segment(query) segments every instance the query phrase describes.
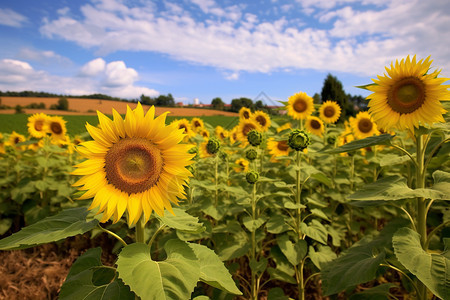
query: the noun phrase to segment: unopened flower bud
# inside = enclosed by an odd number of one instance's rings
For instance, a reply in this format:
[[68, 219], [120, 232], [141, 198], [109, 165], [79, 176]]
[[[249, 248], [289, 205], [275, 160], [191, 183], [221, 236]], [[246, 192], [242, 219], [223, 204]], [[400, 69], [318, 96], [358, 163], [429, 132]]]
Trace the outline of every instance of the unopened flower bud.
[[212, 155], [217, 153], [219, 151], [220, 147], [220, 141], [216, 138], [211, 138], [208, 142], [206, 146], [206, 149], [208, 153]]
[[259, 177], [259, 173], [255, 171], [251, 171], [246, 174], [246, 179], [249, 184], [254, 184], [258, 181]]
[[195, 159], [194, 160], [198, 159], [199, 155], [199, 151], [198, 147], [193, 147], [187, 151], [189, 152], [187, 153], [193, 154], [197, 154], [191, 159]]
[[309, 136], [304, 130], [296, 129], [290, 133], [288, 141], [288, 146], [297, 151], [301, 151], [306, 148], [310, 145], [311, 141]]
[[252, 130], [248, 133], [247, 138], [249, 143], [253, 146], [259, 146], [262, 142], [262, 134], [259, 132], [255, 130]]
[[256, 159], [258, 154], [257, 155], [257, 151], [254, 149], [250, 149], [248, 150], [247, 150], [245, 154], [246, 158], [250, 161], [252, 161]]

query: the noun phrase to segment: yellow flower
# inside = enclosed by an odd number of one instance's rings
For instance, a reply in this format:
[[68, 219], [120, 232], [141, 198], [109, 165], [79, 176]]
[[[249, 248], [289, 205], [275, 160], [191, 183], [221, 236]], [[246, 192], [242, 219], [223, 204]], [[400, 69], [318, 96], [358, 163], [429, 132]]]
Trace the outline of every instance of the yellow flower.
[[231, 146], [232, 145], [238, 141], [238, 136], [237, 134], [238, 130], [238, 126], [233, 127], [229, 132], [229, 137]]
[[4, 154], [5, 152], [5, 147], [4, 149], [5, 144], [3, 138], [4, 140], [4, 137], [2, 133], [0, 133], [0, 154]]
[[242, 158], [239, 159], [235, 161], [236, 166], [234, 168], [235, 172], [247, 172], [249, 169], [249, 162], [246, 160]]
[[291, 129], [292, 127], [291, 123], [288, 122], [281, 126], [276, 129], [277, 133], [281, 132], [288, 129]]
[[271, 124], [271, 122], [270, 118], [268, 114], [262, 111], [256, 111], [252, 116], [251, 118], [258, 123], [259, 123], [261, 130], [261, 131], [266, 132], [269, 128]]
[[7, 143], [5, 144], [11, 146], [17, 149], [25, 149], [25, 147], [23, 146], [17, 146], [17, 144], [22, 142], [26, 141], [26, 137], [14, 131], [10, 134], [10, 135]]
[[441, 115], [446, 112], [440, 101], [446, 100], [450, 100], [450, 92], [448, 89], [449, 85], [442, 85], [449, 78], [437, 78], [441, 70], [436, 70], [431, 73], [427, 73], [430, 68], [432, 61], [429, 57], [416, 62], [416, 55], [411, 61], [409, 56], [394, 65], [393, 61], [390, 68], [386, 67], [387, 75], [382, 76], [378, 76], [378, 80], [372, 79], [375, 84], [366, 87], [373, 93], [366, 98], [370, 100], [368, 106], [374, 120], [382, 129], [387, 130], [391, 128], [406, 129], [414, 130], [420, 124], [424, 125], [439, 122], [446, 122]]
[[50, 133], [53, 140], [61, 140], [65, 139], [66, 133], [67, 131], [66, 126], [66, 122], [62, 117], [56, 116], [52, 116], [48, 118], [47, 126], [49, 134]]
[[195, 132], [192, 129], [190, 125], [190, 122], [186, 119], [185, 118], [181, 119], [172, 121], [171, 125], [172, 124], [174, 124], [178, 129], [182, 129], [185, 131], [183, 132], [186, 136], [185, 140], [191, 137], [195, 136]]
[[145, 115], [142, 107], [140, 102], [133, 111], [128, 105], [125, 120], [113, 109], [113, 121], [98, 111], [100, 129], [87, 123], [86, 127], [93, 140], [81, 143], [77, 148], [78, 152], [87, 160], [75, 166], [77, 169], [71, 174], [84, 176], [73, 185], [87, 191], [79, 199], [88, 199], [94, 197], [90, 209], [99, 207], [99, 212], [103, 212], [102, 222], [107, 222], [112, 216], [114, 223], [118, 221], [127, 210], [128, 216], [128, 225], [135, 224], [143, 215], [144, 223], [148, 221], [153, 210], [159, 215], [164, 215], [164, 208], [173, 213], [171, 202], [175, 204], [179, 202], [178, 198], [185, 198], [184, 185], [192, 174], [185, 168], [192, 163], [193, 154], [187, 152], [193, 145], [180, 144], [186, 134], [175, 125], [165, 126], [166, 112], [154, 119], [155, 111], [153, 105]]
[[34, 138], [43, 138], [47, 133], [47, 125], [49, 117], [49, 116], [43, 113], [36, 113], [38, 114], [34, 114], [28, 118], [28, 124], [27, 122], [28, 130], [29, 134]]
[[341, 109], [339, 105], [336, 102], [328, 100], [328, 101], [323, 102], [319, 109], [319, 115], [322, 120], [326, 123], [330, 124], [335, 123], [337, 122], [339, 118], [341, 113]]
[[288, 102], [287, 108], [288, 110], [288, 115], [289, 115], [295, 119], [299, 120], [300, 119], [305, 119], [314, 111], [313, 98], [309, 96], [305, 93], [303, 92], [299, 92], [289, 97]]
[[252, 114], [251, 110], [249, 108], [245, 107], [241, 107], [241, 109], [239, 111], [239, 115], [240, 119], [250, 120], [249, 119], [251, 118]]
[[237, 133], [237, 137], [240, 142], [241, 140], [242, 146], [244, 146], [248, 144], [247, 137], [248, 133], [252, 130], [255, 130], [260, 131], [260, 127], [258, 123], [250, 119], [250, 120], [241, 119], [238, 125]]
[[204, 138], [209, 138], [210, 136], [210, 134], [208, 130], [204, 129], [203, 128], [200, 132], [200, 135]]
[[376, 123], [374, 123], [372, 119], [370, 114], [366, 111], [364, 112], [359, 112], [356, 116], [356, 118], [354, 118], [350, 119], [350, 125], [354, 134], [355, 138], [360, 139], [364, 139], [364, 138], [379, 134]]
[[215, 133], [216, 137], [217, 137], [222, 141], [226, 139], [229, 135], [229, 132], [221, 126], [220, 125], [215, 128]]
[[269, 138], [267, 144], [269, 151], [273, 158], [283, 156], [288, 156], [290, 151], [290, 149], [288, 145], [286, 140], [278, 141], [277, 141], [273, 138]]
[[307, 117], [307, 118], [305, 126], [306, 126], [306, 130], [318, 136], [322, 137], [324, 132], [324, 125], [322, 120], [317, 117], [313, 116], [312, 116]]
[[195, 117], [191, 120], [191, 128], [196, 132], [201, 132], [204, 128], [204, 123], [202, 119]]
[[206, 140], [202, 142], [199, 147], [199, 154], [200, 158], [202, 158], [211, 157], [212, 155], [207, 150], [207, 146], [208, 140]]
[[32, 144], [29, 144], [27, 148], [27, 149], [31, 150], [36, 151], [44, 146], [44, 139], [41, 139], [36, 142]]

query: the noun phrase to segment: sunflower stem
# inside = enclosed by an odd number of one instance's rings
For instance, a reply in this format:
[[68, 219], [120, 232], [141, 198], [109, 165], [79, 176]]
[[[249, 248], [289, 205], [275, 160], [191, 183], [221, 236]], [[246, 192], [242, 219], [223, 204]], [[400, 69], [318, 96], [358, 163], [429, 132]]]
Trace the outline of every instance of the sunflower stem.
[[144, 216], [142, 215], [139, 219], [135, 226], [136, 230], [136, 242], [141, 243], [145, 243], [145, 229]]
[[299, 240], [300, 238], [301, 240], [301, 232], [300, 228], [301, 220], [301, 210], [300, 206], [301, 202], [301, 156], [300, 151], [296, 151], [296, 161], [297, 165], [296, 176], [296, 196], [297, 214], [297, 218], [296, 227]]
[[[251, 297], [253, 300], [257, 300], [258, 296], [258, 291], [256, 277], [256, 271], [251, 268]], [[251, 259], [256, 262], [257, 259], [256, 254], [256, 230], [253, 226], [251, 234]], [[252, 189], [252, 216], [253, 224], [255, 224], [255, 220], [257, 219], [256, 212], [256, 183], [254, 183]]]
[[219, 158], [217, 154], [215, 156], [215, 207], [219, 206], [218, 205], [218, 168]]

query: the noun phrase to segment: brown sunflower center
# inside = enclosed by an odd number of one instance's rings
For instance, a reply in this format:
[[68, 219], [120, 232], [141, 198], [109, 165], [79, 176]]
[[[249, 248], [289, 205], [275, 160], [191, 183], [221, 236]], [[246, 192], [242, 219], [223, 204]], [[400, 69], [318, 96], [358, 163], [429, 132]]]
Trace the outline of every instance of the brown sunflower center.
[[61, 134], [63, 131], [61, 124], [57, 122], [51, 122], [50, 127], [52, 133], [57, 134]]
[[42, 131], [44, 123], [42, 120], [37, 120], [34, 124], [34, 129], [37, 131]]
[[281, 151], [286, 151], [290, 148], [289, 147], [286, 141], [279, 141], [277, 144], [277, 148]]
[[324, 112], [325, 117], [330, 118], [334, 116], [336, 112], [335, 113], [335, 108], [331, 106], [326, 106], [324, 109], [323, 114]]
[[18, 144], [20, 142], [20, 138], [18, 137], [17, 136], [14, 140], [14, 144]]
[[163, 160], [159, 149], [148, 140], [140, 138], [129, 138], [121, 140], [112, 146], [105, 156], [105, 169], [108, 182], [121, 191], [128, 193], [138, 193], [146, 191], [156, 184], [159, 179], [163, 166]]
[[395, 82], [388, 92], [388, 98], [387, 100], [390, 107], [395, 111], [401, 114], [406, 114], [411, 113], [415, 111], [422, 106], [425, 101], [426, 97], [425, 92], [425, 86], [421, 80], [415, 77], [407, 77]]
[[372, 130], [373, 126], [373, 124], [371, 120], [366, 118], [362, 118], [358, 123], [358, 129], [363, 133], [368, 133]]
[[245, 137], [246, 137], [251, 130], [256, 129], [256, 127], [252, 124], [250, 123], [248, 123], [244, 125], [242, 132]]
[[259, 115], [256, 117], [256, 121], [263, 127], [267, 124], [267, 121], [265, 117], [261, 115]]
[[203, 138], [204, 137], [209, 137], [208, 132], [204, 131], [202, 133]]
[[299, 113], [300, 113], [304, 112], [307, 108], [307, 103], [302, 99], [298, 99], [294, 102], [293, 106], [294, 110]]
[[321, 128], [321, 123], [317, 120], [314, 119], [310, 121], [310, 125], [313, 129], [318, 130]]
[[250, 113], [248, 111], [244, 111], [243, 113], [243, 117], [246, 119], [249, 119], [250, 117]]
[[194, 123], [194, 127], [197, 127], [195, 128], [200, 127], [201, 127], [201, 126], [200, 122], [196, 120]]
[[179, 129], [184, 129], [184, 133], [187, 133], [187, 128], [184, 124], [180, 124], [182, 125], [179, 125]]

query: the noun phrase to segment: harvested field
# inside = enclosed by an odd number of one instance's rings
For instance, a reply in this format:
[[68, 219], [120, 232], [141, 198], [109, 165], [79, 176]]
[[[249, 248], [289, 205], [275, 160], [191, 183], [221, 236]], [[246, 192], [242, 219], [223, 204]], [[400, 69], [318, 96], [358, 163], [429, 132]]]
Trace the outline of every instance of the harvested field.
[[[70, 115], [96, 115], [96, 110], [97, 110], [105, 114], [111, 114], [113, 108], [121, 114], [125, 114], [127, 105], [134, 109], [137, 103], [117, 101], [93, 99], [67, 98], [69, 102], [69, 107], [70, 111], [58, 111], [47, 109], [24, 109], [25, 114], [30, 114], [42, 112], [47, 114]], [[156, 115], [159, 115], [169, 110], [171, 116], [212, 116], [216, 115], [233, 116], [237, 116], [237, 113], [216, 110], [187, 107], [156, 107]], [[13, 107], [17, 105], [26, 106], [33, 103], [44, 103], [48, 109], [53, 104], [57, 104], [59, 98], [55, 97], [51, 98], [39, 97], [1, 97], [1, 104], [6, 106]], [[15, 112], [14, 108], [5, 110], [0, 110], [0, 114], [10, 114]], [[150, 106], [144, 104], [144, 110], [147, 110]]]

